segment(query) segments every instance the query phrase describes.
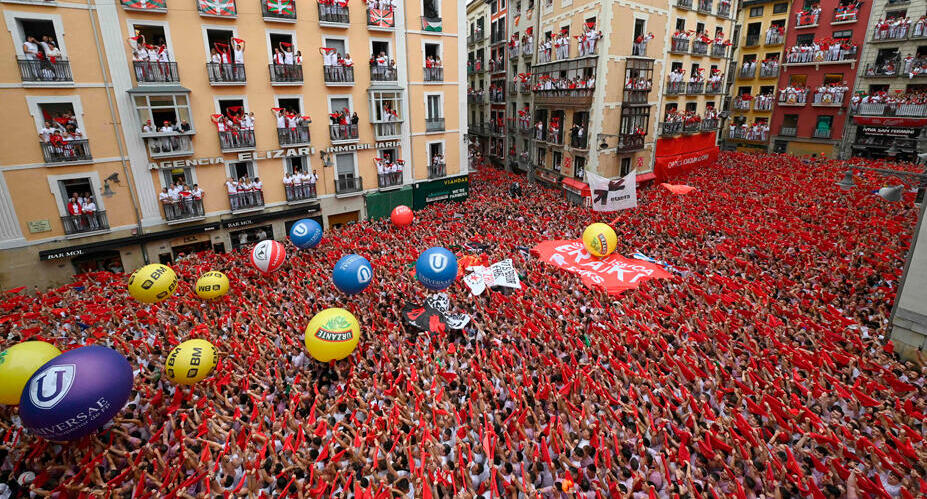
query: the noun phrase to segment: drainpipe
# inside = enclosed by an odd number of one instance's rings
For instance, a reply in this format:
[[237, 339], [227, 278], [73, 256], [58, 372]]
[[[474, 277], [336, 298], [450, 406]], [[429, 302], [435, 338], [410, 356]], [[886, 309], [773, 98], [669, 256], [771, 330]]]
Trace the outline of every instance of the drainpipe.
[[[112, 85], [108, 73], [108, 69], [101, 48], [101, 43], [97, 21], [94, 16], [96, 8], [91, 1], [87, 0], [88, 12], [94, 36], [96, 49], [103, 76], [104, 89], [115, 137], [116, 137], [123, 174], [127, 181], [134, 214], [137, 224], [136, 233], [139, 238], [143, 235], [143, 229], [138, 204], [137, 196], [134, 188], [135, 184], [134, 178], [131, 174], [126, 159], [126, 153], [121, 132], [118, 125], [113, 98], [110, 91]], [[145, 243], [139, 242], [144, 264], [150, 263]]]

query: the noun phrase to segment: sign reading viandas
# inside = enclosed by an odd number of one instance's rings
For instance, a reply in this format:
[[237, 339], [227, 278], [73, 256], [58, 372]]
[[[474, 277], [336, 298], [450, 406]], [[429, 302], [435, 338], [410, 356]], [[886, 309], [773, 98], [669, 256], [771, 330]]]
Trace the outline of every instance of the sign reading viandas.
[[628, 259], [615, 254], [600, 258], [593, 257], [585, 250], [582, 240], [553, 240], [543, 242], [532, 248], [531, 252], [544, 262], [580, 276], [585, 286], [602, 288], [611, 295], [617, 295], [625, 290], [637, 288], [642, 281], [653, 278], [667, 278], [672, 276], [659, 265], [649, 262], [633, 259]]

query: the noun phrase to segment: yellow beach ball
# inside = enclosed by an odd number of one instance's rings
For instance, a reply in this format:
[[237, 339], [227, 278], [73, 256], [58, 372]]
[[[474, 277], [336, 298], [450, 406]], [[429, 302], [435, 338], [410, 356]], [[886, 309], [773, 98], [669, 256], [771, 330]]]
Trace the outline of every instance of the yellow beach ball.
[[615, 232], [609, 225], [602, 223], [593, 223], [584, 230], [582, 238], [586, 249], [592, 256], [603, 257], [609, 255], [617, 248], [617, 236]]
[[196, 293], [199, 298], [206, 300], [210, 300], [224, 296], [229, 291], [230, 287], [228, 277], [224, 274], [217, 271], [208, 271], [200, 276], [196, 283]]
[[11, 405], [18, 405], [20, 401], [22, 392], [29, 378], [44, 364], [61, 354], [60, 350], [52, 344], [41, 341], [26, 341], [12, 346], [0, 353], [0, 404]]
[[174, 271], [168, 266], [161, 264], [149, 264], [133, 272], [128, 281], [128, 290], [132, 297], [143, 303], [157, 303], [162, 301], [169, 297], [174, 293], [177, 283], [177, 277]]
[[168, 378], [173, 382], [184, 385], [191, 385], [208, 377], [216, 366], [218, 359], [217, 349], [208, 341], [201, 339], [192, 339], [181, 343], [171, 350], [165, 364], [165, 371]]
[[341, 308], [329, 308], [317, 314], [310, 320], [305, 333], [305, 344], [310, 356], [321, 362], [344, 359], [352, 353], [358, 344], [360, 331], [357, 319], [348, 311]]

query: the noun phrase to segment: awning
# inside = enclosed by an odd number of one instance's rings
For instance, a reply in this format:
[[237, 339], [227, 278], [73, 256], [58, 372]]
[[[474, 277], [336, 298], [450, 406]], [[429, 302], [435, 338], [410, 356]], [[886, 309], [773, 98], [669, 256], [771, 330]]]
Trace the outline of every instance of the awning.
[[651, 171], [651, 172], [646, 173], [642, 174], [638, 174], [636, 177], [636, 182], [639, 184], [647, 181], [654, 180], [656, 177], [655, 173]]
[[888, 127], [890, 126], [913, 127], [921, 128], [927, 125], [927, 118], [911, 117], [889, 117], [867, 116], [853, 116], [854, 122], [859, 125], [878, 126]]
[[562, 181], [563, 185], [574, 192], [584, 197], [591, 195], [591, 191], [588, 184], [582, 182], [576, 179], [568, 177], [564, 177]]

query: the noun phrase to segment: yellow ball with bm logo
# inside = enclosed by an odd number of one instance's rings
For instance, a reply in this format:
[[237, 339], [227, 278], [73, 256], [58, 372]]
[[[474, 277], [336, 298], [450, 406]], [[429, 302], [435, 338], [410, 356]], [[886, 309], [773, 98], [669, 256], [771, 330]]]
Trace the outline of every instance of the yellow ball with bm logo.
[[177, 281], [177, 277], [174, 271], [168, 266], [161, 264], [150, 264], [140, 268], [131, 274], [128, 283], [128, 290], [131, 296], [142, 303], [157, 303], [166, 299], [172, 295], [176, 289]]
[[191, 385], [208, 377], [216, 366], [218, 359], [217, 349], [208, 341], [201, 339], [192, 339], [181, 343], [171, 350], [165, 364], [165, 371], [168, 378], [173, 382], [184, 385]]
[[224, 296], [230, 290], [229, 278], [224, 274], [217, 271], [209, 271], [200, 276], [196, 283], [195, 289], [198, 297], [205, 300], [210, 300]]

